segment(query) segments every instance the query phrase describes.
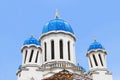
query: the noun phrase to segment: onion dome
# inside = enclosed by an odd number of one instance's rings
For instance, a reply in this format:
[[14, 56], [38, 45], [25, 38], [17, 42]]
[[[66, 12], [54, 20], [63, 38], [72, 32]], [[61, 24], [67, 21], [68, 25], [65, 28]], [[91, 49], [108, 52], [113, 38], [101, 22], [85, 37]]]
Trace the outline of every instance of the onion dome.
[[44, 25], [42, 32], [42, 34], [52, 31], [64, 31], [69, 32], [73, 34], [74, 34], [74, 33], [70, 25], [71, 24], [69, 24], [65, 21], [61, 19], [59, 19], [58, 15], [58, 11], [56, 11], [56, 14], [55, 19], [51, 20]]
[[40, 46], [40, 42], [35, 38], [34, 38], [32, 34], [29, 39], [25, 40], [23, 45], [27, 45], [34, 44]]
[[88, 49], [88, 51], [98, 49], [103, 49], [104, 50], [105, 49], [100, 43], [95, 40], [94, 40], [93, 44], [92, 42]]

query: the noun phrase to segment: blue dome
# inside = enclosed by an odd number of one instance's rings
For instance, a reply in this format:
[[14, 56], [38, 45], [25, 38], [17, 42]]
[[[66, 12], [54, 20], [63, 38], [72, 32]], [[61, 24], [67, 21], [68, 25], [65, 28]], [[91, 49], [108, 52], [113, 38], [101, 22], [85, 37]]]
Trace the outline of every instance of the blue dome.
[[95, 40], [89, 47], [88, 51], [96, 49], [104, 49], [104, 48], [100, 43]]
[[40, 42], [32, 36], [29, 38], [29, 39], [24, 41], [24, 45], [28, 45], [32, 44], [39, 45], [40, 47]]
[[54, 18], [56, 19], [52, 20], [45, 24], [45, 26], [43, 28], [42, 33], [46, 33], [52, 31], [59, 31], [60, 30], [72, 33], [73, 35], [74, 33], [70, 25], [66, 22], [65, 21], [58, 18]]

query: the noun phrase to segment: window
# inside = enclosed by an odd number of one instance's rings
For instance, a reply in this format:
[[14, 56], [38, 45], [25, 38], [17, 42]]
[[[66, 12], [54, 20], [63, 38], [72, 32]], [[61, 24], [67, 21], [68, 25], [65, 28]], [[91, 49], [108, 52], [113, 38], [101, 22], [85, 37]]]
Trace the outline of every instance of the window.
[[30, 63], [32, 60], [34, 50], [32, 50], [31, 53], [29, 61]]
[[95, 62], [95, 65], [98, 66], [98, 64], [96, 60], [95, 55], [93, 53], [93, 58]]
[[39, 51], [37, 51], [36, 60], [35, 58], [35, 63], [37, 63]]
[[52, 39], [51, 44], [51, 59], [54, 59], [54, 41]]
[[70, 60], [70, 42], [68, 40], [68, 60]]
[[47, 61], [47, 50], [46, 52], [47, 49], [46, 42], [44, 43], [45, 49], [45, 61]]
[[100, 54], [99, 53], [99, 57], [102, 67], [103, 65], [102, 59]]
[[27, 49], [25, 53], [24, 63], [26, 63], [27, 53]]
[[60, 40], [60, 59], [63, 59], [63, 42], [64, 41]]

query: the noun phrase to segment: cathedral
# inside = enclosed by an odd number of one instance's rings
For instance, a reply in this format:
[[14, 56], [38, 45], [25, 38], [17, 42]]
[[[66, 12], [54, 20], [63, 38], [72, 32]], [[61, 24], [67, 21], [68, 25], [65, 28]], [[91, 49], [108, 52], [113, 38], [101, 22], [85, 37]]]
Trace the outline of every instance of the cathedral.
[[88, 59], [89, 69], [89, 71], [85, 71], [85, 70], [83, 67], [76, 63], [76, 59], [75, 46], [76, 38], [73, 30], [69, 23], [59, 18], [58, 13], [58, 11], [56, 11], [55, 19], [51, 20], [45, 24], [42, 30], [42, 34], [41, 34], [39, 39], [40, 40], [36, 39], [32, 34], [29, 39], [25, 40], [21, 49], [22, 57], [22, 63], [16, 73], [18, 80], [112, 80], [112, 73], [107, 69], [107, 65], [106, 58], [107, 52], [105, 49], [98, 41], [94, 40], [90, 45], [87, 51], [86, 55]]

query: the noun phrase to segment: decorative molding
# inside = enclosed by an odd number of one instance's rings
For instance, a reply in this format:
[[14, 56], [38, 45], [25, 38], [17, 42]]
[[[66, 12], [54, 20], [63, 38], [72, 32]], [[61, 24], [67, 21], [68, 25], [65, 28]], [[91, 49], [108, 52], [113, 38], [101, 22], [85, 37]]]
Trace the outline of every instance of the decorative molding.
[[65, 34], [70, 36], [74, 38], [75, 42], [76, 40], [76, 39], [75, 35], [69, 32], [63, 31], [51, 31], [46, 33], [45, 33], [41, 35], [39, 39], [41, 40], [42, 38], [51, 34], [61, 34], [59, 33], [64, 34]]
[[87, 52], [86, 56], [88, 57], [91, 53], [96, 52], [101, 52], [105, 54], [107, 54], [106, 50], [100, 49], [93, 49], [95, 50], [91, 50]]
[[41, 46], [38, 46], [34, 44], [29, 44], [31, 45], [25, 45], [21, 48], [21, 52], [23, 52], [23, 49], [28, 48], [34, 47], [38, 49], [42, 50]]

